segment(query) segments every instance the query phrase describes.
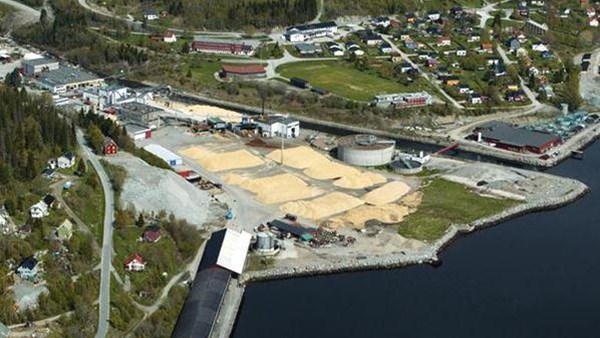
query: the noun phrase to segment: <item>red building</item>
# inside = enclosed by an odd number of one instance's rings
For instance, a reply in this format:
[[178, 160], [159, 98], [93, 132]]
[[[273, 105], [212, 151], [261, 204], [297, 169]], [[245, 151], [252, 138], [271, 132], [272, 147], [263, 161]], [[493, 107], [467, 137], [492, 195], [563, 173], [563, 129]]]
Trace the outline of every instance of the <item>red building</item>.
[[266, 76], [266, 71], [264, 66], [256, 64], [250, 64], [248, 65], [223, 65], [220, 76], [224, 77], [241, 78], [251, 78], [262, 77]]
[[251, 40], [234, 40], [212, 39], [199, 38], [192, 42], [191, 47], [192, 51], [208, 53], [243, 55], [253, 55], [259, 44]]
[[108, 137], [106, 137], [104, 141], [103, 150], [103, 154], [106, 155], [113, 155], [117, 154], [118, 150], [118, 147], [115, 141]]

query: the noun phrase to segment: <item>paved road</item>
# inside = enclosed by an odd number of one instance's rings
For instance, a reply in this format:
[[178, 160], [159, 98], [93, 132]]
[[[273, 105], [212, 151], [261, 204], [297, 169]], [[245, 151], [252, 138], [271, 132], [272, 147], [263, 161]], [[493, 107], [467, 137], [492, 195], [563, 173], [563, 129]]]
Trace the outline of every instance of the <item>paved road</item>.
[[98, 328], [95, 338], [103, 338], [107, 335], [110, 313], [110, 277], [113, 246], [112, 239], [114, 216], [114, 194], [109, 177], [97, 157], [87, 146], [81, 131], [77, 131], [77, 140], [83, 151], [98, 174], [104, 191], [105, 201], [105, 211], [103, 235], [101, 262], [101, 274], [99, 300], [99, 317]]

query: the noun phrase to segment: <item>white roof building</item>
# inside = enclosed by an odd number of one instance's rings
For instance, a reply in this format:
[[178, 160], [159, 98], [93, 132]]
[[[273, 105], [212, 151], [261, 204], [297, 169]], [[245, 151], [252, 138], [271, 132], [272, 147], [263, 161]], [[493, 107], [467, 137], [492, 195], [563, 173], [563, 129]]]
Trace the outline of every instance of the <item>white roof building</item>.
[[245, 263], [248, 250], [252, 236], [251, 234], [242, 230], [239, 231], [227, 228], [225, 234], [217, 260], [217, 265], [234, 272], [238, 274], [242, 273]]

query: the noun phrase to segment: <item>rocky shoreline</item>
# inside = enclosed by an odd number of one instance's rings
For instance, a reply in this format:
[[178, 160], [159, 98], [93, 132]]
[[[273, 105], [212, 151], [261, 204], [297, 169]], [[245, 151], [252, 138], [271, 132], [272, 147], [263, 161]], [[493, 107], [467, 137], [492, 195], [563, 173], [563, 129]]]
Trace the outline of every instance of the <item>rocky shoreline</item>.
[[569, 179], [575, 188], [566, 195], [518, 205], [498, 214], [466, 224], [452, 225], [442, 237], [416, 254], [403, 254], [389, 255], [385, 257], [369, 257], [362, 259], [355, 257], [345, 258], [325, 264], [300, 266], [296, 267], [283, 267], [244, 273], [239, 278], [239, 283], [245, 285], [254, 282], [328, 274], [357, 271], [398, 268], [423, 263], [435, 264], [438, 260], [438, 254], [453, 241], [462, 235], [493, 226], [511, 219], [530, 213], [555, 209], [574, 202], [585, 195], [590, 190], [586, 185], [578, 181]]

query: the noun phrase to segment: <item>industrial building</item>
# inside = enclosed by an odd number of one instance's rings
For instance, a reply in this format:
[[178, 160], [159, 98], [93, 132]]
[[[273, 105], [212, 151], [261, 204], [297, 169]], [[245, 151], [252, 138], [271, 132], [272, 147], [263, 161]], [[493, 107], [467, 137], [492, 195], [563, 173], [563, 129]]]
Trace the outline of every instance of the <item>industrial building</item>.
[[251, 236], [248, 232], [223, 229], [212, 234], [210, 239], [206, 243], [205, 249], [190, 291], [179, 316], [172, 334], [171, 338], [209, 338], [213, 331], [224, 297], [233, 274], [240, 274], [243, 268], [250, 242]]
[[119, 119], [138, 124], [142, 126], [152, 127], [156, 127], [160, 120], [160, 115], [165, 112], [162, 109], [136, 102], [127, 102], [122, 104], [118, 107], [119, 111]]
[[153, 96], [152, 92], [147, 90], [145, 91], [135, 91], [129, 88], [115, 85], [116, 86], [108, 86], [84, 89], [83, 94], [83, 103], [93, 106], [99, 110], [103, 110], [109, 107], [132, 102], [140, 103], [145, 105], [152, 100]]
[[485, 142], [495, 147], [516, 152], [529, 152], [541, 154], [562, 143], [561, 137], [536, 131], [532, 131], [522, 128], [516, 127], [508, 123], [497, 121], [492, 121], [477, 127], [468, 138], [480, 142]]
[[239, 55], [252, 56], [257, 48], [261, 45], [261, 41], [247, 39], [243, 40], [227, 39], [216, 39], [197, 36], [191, 44], [191, 50], [193, 51], [205, 53], [228, 54]]
[[289, 235], [293, 237], [298, 238], [304, 241], [309, 241], [313, 239], [312, 234], [317, 230], [312, 228], [306, 228], [294, 222], [290, 222], [282, 220], [274, 220], [266, 224], [273, 230], [277, 232], [284, 237]]
[[54, 94], [61, 94], [80, 89], [100, 86], [104, 84], [104, 80], [88, 72], [68, 66], [64, 66], [41, 72], [35, 74], [32, 80], [34, 82], [42, 88]]
[[259, 131], [263, 137], [278, 137], [284, 135], [285, 138], [295, 138], [299, 136], [300, 132], [300, 123], [298, 120], [283, 116], [272, 115], [266, 117], [260, 118], [255, 121]]
[[161, 146], [156, 144], [150, 144], [142, 148], [145, 150], [161, 159], [165, 162], [170, 166], [174, 167], [175, 166], [183, 166], [183, 160], [180, 156]]
[[390, 166], [395, 173], [403, 175], [412, 175], [420, 173], [423, 169], [423, 164], [417, 161], [411, 159], [409, 158], [401, 157], [390, 163]]
[[311, 24], [300, 25], [289, 27], [283, 35], [285, 39], [291, 42], [301, 42], [315, 38], [329, 36], [333, 37], [333, 34], [337, 33], [338, 28], [335, 22], [331, 21], [327, 22], [323, 22]]
[[49, 71], [59, 69], [59, 61], [41, 57], [39, 58], [24, 60], [22, 63], [23, 71], [24, 75], [29, 76], [34, 76], [39, 73], [46, 71]]
[[152, 129], [149, 127], [134, 123], [126, 123], [122, 125], [125, 129], [129, 137], [134, 140], [150, 139], [152, 136]]
[[352, 165], [361, 166], [376, 166], [385, 165], [391, 162], [395, 151], [395, 141], [388, 139], [378, 138], [377, 136], [365, 134], [359, 134], [357, 135], [351, 135], [340, 138], [338, 141], [337, 155], [338, 159]]
[[419, 107], [433, 104], [433, 97], [429, 93], [425, 92], [418, 92], [416, 93], [402, 93], [379, 95], [375, 96], [371, 103], [375, 106], [387, 108], [387, 107], [402, 108], [406, 108]]

